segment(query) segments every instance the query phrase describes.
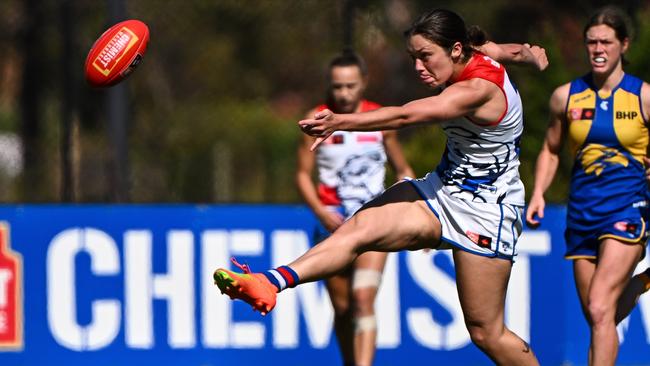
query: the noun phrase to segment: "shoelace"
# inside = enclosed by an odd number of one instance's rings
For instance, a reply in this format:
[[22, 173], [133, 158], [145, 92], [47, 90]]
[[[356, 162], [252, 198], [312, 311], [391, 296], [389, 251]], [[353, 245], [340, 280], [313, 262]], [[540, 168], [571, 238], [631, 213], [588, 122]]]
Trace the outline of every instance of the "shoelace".
[[248, 264], [241, 264], [237, 261], [235, 257], [231, 257], [231, 262], [246, 274], [248, 274], [252, 273], [252, 272]]

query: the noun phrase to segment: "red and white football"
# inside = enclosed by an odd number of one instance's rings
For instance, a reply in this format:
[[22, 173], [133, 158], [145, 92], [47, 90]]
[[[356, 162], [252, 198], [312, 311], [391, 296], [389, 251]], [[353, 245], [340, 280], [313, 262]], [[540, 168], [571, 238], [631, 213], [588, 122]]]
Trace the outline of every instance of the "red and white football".
[[108, 87], [117, 84], [131, 74], [134, 69], [142, 60], [146, 51], [149, 40], [149, 30], [146, 24], [138, 20], [127, 20], [116, 24], [103, 33], [91, 47], [85, 62], [85, 74], [87, 82], [94, 87]]

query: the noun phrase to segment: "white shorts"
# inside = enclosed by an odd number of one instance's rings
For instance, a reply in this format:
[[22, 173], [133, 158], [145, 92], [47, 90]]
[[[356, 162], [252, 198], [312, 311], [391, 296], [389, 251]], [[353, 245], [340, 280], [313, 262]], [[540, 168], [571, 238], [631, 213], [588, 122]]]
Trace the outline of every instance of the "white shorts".
[[477, 202], [473, 202], [450, 196], [443, 191], [443, 185], [436, 173], [430, 173], [422, 179], [408, 180], [416, 189], [440, 221], [442, 228], [440, 249], [449, 249], [453, 247], [478, 255], [511, 259], [516, 255], [516, 243], [523, 229], [523, 207], [518, 205]]

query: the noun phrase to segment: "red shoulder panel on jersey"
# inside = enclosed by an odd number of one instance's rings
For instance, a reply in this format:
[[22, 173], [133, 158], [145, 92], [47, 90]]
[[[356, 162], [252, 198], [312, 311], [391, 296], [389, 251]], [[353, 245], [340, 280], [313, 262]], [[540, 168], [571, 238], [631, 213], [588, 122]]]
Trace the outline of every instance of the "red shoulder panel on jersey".
[[470, 60], [461, 74], [455, 81], [456, 82], [475, 78], [479, 78], [487, 80], [494, 83], [501, 88], [504, 86], [505, 70], [503, 66], [489, 57], [479, 52], [475, 52], [471, 60]]
[[361, 112], [365, 112], [374, 110], [382, 107], [381, 106], [381, 105], [377, 103], [370, 101], [364, 99], [364, 100], [361, 101]]

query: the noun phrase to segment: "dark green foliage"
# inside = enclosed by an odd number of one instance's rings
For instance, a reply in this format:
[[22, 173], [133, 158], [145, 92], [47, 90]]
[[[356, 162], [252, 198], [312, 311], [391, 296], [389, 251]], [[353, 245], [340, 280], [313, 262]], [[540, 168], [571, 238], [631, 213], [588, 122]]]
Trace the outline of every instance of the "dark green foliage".
[[[300, 202], [294, 185], [295, 149], [301, 134], [296, 124], [305, 112], [323, 100], [326, 64], [343, 47], [342, 1], [296, 0], [225, 0], [209, 1], [139, 0], [126, 2], [129, 18], [141, 19], [151, 27], [151, 43], [143, 63], [126, 82], [129, 91], [131, 118], [128, 128], [130, 198], [136, 202]], [[110, 202], [111, 149], [107, 131], [105, 92], [86, 88], [81, 74], [87, 50], [107, 25], [106, 2], [72, 0], [77, 32], [73, 41], [79, 51], [72, 55], [61, 55], [57, 0], [39, 2], [49, 15], [41, 26], [43, 39], [39, 64], [44, 65], [38, 100], [27, 101], [41, 112], [41, 126], [36, 140], [46, 165], [40, 165], [39, 182], [31, 192], [16, 188], [32, 176], [27, 165], [22, 178], [9, 179], [0, 167], [1, 199], [9, 202], [30, 201], [55, 202], [60, 200], [60, 107], [62, 96], [59, 68], [62, 62], [72, 62], [79, 71], [73, 149], [77, 202]], [[526, 42], [544, 45], [552, 65], [543, 74], [524, 67], [509, 67], [509, 73], [521, 92], [525, 110], [525, 135], [522, 141], [522, 177], [529, 192], [532, 188], [535, 161], [548, 121], [548, 99], [554, 88], [587, 71], [581, 33], [589, 12], [602, 2], [534, 1], [530, 0], [477, 2], [472, 0], [435, 2], [461, 13], [468, 24], [479, 24], [496, 42]], [[370, 77], [369, 98], [386, 105], [396, 105], [431, 94], [418, 83], [401, 34], [415, 16], [433, 6], [431, 1], [359, 0], [354, 23], [354, 48], [368, 60]], [[22, 0], [0, 2], [3, 55], [0, 59], [0, 131], [18, 133], [22, 129], [20, 108], [21, 72], [24, 68], [22, 36], [29, 25]], [[444, 149], [444, 137], [439, 127], [421, 126], [401, 131], [402, 145], [418, 176], [434, 169]], [[650, 81], [650, 23], [639, 21], [650, 16], [650, 8], [632, 1], [624, 3], [637, 22], [637, 35], [628, 53], [628, 71]], [[566, 156], [547, 197], [550, 202], [561, 202], [565, 199], [572, 160]]]

